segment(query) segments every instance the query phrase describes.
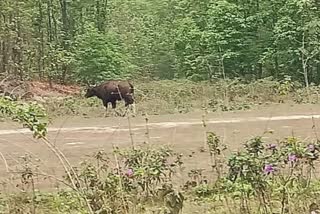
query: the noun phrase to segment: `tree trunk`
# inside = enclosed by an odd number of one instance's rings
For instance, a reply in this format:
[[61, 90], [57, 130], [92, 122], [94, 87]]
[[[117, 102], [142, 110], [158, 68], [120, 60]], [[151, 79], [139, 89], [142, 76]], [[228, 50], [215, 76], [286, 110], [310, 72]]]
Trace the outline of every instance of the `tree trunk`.
[[[68, 51], [69, 49], [68, 41], [69, 37], [69, 24], [67, 12], [67, 4], [66, 0], [60, 0], [61, 11], [62, 17], [62, 27], [63, 35], [62, 42], [62, 46], [65, 51]], [[68, 66], [64, 63], [62, 63], [61, 68], [62, 68], [61, 81], [63, 83], [65, 83], [66, 77], [68, 70]]]
[[[47, 10], [48, 21], [47, 32], [47, 37], [48, 43], [51, 43], [52, 45], [53, 37], [52, 20], [53, 15], [52, 8], [52, 0], [47, 0], [47, 5], [48, 3]], [[52, 88], [52, 76], [51, 71], [53, 71], [53, 65], [51, 64], [53, 63], [49, 62], [48, 69], [46, 69], [47, 71], [47, 76], [49, 83], [50, 88]], [[49, 57], [50, 62], [51, 61], [52, 59], [53, 58]], [[50, 49], [49, 51], [51, 51]], [[49, 55], [50, 56], [50, 53]]]
[[100, 27], [101, 23], [100, 25], [100, 0], [96, 0], [96, 26], [99, 32], [101, 30]]
[[4, 73], [8, 73], [7, 69], [8, 59], [7, 53], [6, 48], [7, 50], [6, 45], [7, 47], [5, 40], [3, 40], [2, 43], [2, 72]]
[[320, 84], [320, 54], [318, 54], [318, 58], [319, 62], [318, 60], [316, 67], [317, 81], [317, 82], [315, 83]]
[[38, 0], [39, 19], [38, 23], [38, 38], [40, 39], [40, 43], [38, 43], [38, 50], [37, 65], [38, 75], [41, 80], [43, 79], [45, 75], [44, 74], [44, 35], [42, 27], [43, 23], [43, 13], [42, 4], [42, 0]]
[[52, 14], [51, 16], [52, 10], [52, 2], [51, 0], [47, 0], [47, 13], [48, 19], [47, 34], [48, 41], [50, 44], [53, 40], [52, 33]]
[[275, 68], [274, 66], [275, 71], [274, 76], [277, 80], [278, 77], [279, 71], [279, 62], [278, 61], [277, 50], [274, 57]]
[[263, 68], [262, 63], [258, 63], [258, 70], [257, 75], [257, 79], [261, 79], [263, 74]]

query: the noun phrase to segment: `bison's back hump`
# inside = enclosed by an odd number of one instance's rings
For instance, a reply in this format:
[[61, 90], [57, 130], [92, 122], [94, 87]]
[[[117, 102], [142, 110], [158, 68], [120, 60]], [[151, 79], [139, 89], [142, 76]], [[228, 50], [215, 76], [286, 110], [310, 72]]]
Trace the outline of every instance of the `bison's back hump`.
[[102, 87], [104, 91], [108, 94], [117, 94], [120, 90], [120, 92], [125, 94], [130, 92], [131, 91], [131, 87], [128, 81], [119, 81], [113, 80], [111, 81], [107, 81], [102, 84]]

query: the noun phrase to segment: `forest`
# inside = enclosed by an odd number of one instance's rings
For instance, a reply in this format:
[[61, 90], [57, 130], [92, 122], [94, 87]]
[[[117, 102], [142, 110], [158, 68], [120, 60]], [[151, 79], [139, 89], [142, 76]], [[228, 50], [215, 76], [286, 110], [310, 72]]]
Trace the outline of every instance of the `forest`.
[[[186, 214], [284, 214], [320, 214], [320, 128], [320, 0], [97, 0], [0, 0], [0, 214]], [[121, 101], [114, 110], [96, 97], [87, 98], [88, 87], [112, 79], [126, 79], [134, 85], [134, 104], [136, 111], [127, 114], [128, 107]], [[110, 95], [118, 94], [111, 90]]]
[[289, 77], [306, 85], [320, 83], [320, 2], [316, 0], [204, 0], [200, 1], [192, 0], [82, 0], [0, 0], [0, 73], [4, 75], [13, 75], [22, 80], [35, 79], [61, 83], [78, 83], [85, 84], [94, 83], [107, 79], [122, 78], [159, 80], [164, 79], [188, 79], [194, 81], [235, 78], [251, 81], [270, 76], [277, 81]]

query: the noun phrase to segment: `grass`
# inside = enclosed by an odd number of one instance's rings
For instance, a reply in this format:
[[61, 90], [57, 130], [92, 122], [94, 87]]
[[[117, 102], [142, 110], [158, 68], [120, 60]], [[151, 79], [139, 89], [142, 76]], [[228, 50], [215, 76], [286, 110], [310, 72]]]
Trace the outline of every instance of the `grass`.
[[[279, 82], [273, 81], [269, 79], [263, 79], [258, 81], [247, 83], [242, 82], [239, 80], [229, 80], [225, 81], [219, 80], [215, 82], [195, 82], [183, 80], [175, 81], [167, 80], [147, 82], [135, 82], [135, 94], [137, 115], [141, 115], [145, 114], [152, 115], [170, 114], [185, 113], [195, 111], [201, 111], [205, 108], [209, 112], [243, 110], [254, 108], [260, 105], [267, 105], [273, 103], [282, 103], [286, 102], [293, 103], [319, 103], [319, 97], [320, 87], [316, 86], [309, 87], [310, 93], [310, 99], [307, 95], [307, 91], [300, 84], [286, 80]], [[54, 116], [73, 115], [91, 117], [104, 115], [105, 110], [102, 104], [101, 100], [95, 98], [85, 99], [82, 95], [77, 97], [55, 98], [48, 99], [43, 103], [50, 115]], [[123, 112], [124, 104], [118, 101], [118, 105]]]

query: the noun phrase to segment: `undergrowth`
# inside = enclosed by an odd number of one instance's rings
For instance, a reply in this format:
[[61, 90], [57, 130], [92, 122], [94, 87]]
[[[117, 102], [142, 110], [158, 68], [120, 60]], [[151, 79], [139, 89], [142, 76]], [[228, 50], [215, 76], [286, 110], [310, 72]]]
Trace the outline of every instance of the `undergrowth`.
[[[281, 82], [265, 79], [247, 83], [238, 79], [232, 80], [218, 80], [214, 82], [194, 82], [185, 80], [173, 81], [169, 80], [145, 82], [134, 82], [135, 88], [136, 110], [138, 115], [147, 114], [151, 115], [181, 113], [186, 113], [194, 111], [201, 111], [204, 107], [208, 112], [223, 111], [245, 110], [253, 108], [259, 105], [265, 105], [273, 103], [319, 103], [319, 94], [320, 88], [317, 86], [310, 86], [310, 99], [307, 95], [307, 90], [300, 84], [296, 82], [292, 82], [289, 77]], [[56, 116], [63, 115], [100, 116], [106, 112], [100, 99], [94, 98], [86, 99], [81, 95], [76, 97], [56, 98], [46, 98], [43, 104], [49, 113]], [[125, 105], [121, 102], [118, 102], [119, 108], [123, 110]]]
[[[161, 214], [196, 213], [201, 211], [207, 213], [307, 213], [310, 209], [315, 211], [319, 202], [320, 190], [320, 183], [314, 175], [318, 162], [320, 147], [319, 142], [305, 142], [293, 137], [288, 137], [274, 144], [264, 142], [261, 136], [256, 137], [244, 143], [243, 149], [230, 155], [226, 160], [222, 154], [224, 146], [215, 134], [215, 145], [212, 144], [213, 133], [209, 132], [207, 140], [207, 150], [201, 151], [215, 156], [215, 161], [219, 162], [222, 170], [218, 170], [218, 165], [204, 170], [193, 169], [188, 171], [183, 171], [184, 163], [189, 157], [176, 153], [169, 147], [159, 147], [148, 145], [125, 149], [114, 148], [113, 152], [108, 154], [102, 150], [95, 153], [88, 159], [82, 162], [74, 170], [78, 178], [76, 185], [88, 201], [93, 213], [119, 214], [126, 213], [157, 213]], [[64, 179], [67, 188], [49, 193], [39, 190], [36, 185], [26, 185], [34, 182], [36, 173], [29, 168], [28, 174], [23, 168], [20, 174], [22, 178], [20, 187], [24, 187], [22, 192], [13, 194], [6, 193], [0, 195], [0, 212], [17, 214], [28, 213], [89, 213], [85, 205], [80, 202], [67, 175]], [[202, 174], [213, 174], [209, 180]], [[181, 176], [188, 178], [182, 183], [180, 179]]]

